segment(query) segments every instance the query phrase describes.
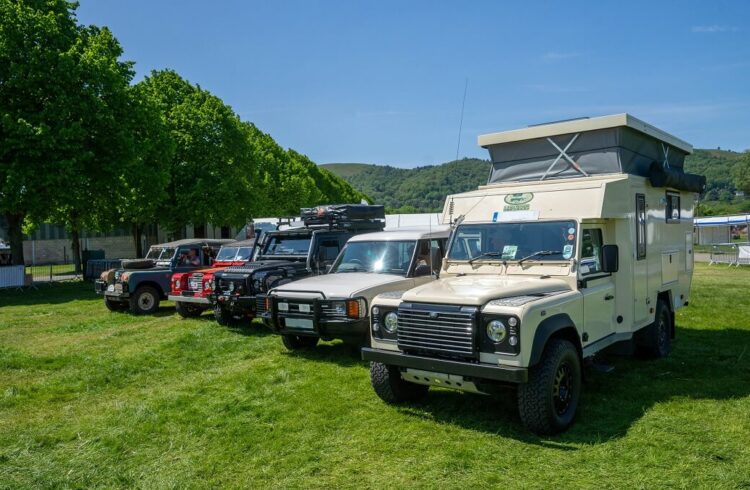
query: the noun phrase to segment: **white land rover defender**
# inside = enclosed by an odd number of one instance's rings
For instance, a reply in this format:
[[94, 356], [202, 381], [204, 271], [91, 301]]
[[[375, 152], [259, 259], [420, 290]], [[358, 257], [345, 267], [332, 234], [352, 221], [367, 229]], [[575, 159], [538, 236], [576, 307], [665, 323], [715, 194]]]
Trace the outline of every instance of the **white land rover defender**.
[[369, 344], [369, 329], [368, 306], [374, 296], [382, 293], [407, 290], [435, 279], [443, 257], [449, 232], [449, 226], [411, 228], [363, 234], [351, 237], [334, 262], [328, 274], [301, 279], [272, 289], [266, 299], [266, 307], [262, 317], [275, 333], [281, 335], [284, 345], [291, 350], [315, 346], [321, 338], [325, 340], [341, 339], [358, 347]]
[[396, 296], [384, 294], [373, 299], [371, 310], [371, 347], [362, 349], [363, 360], [371, 361], [371, 382], [377, 394], [387, 402], [403, 402], [426, 395], [429, 385], [488, 394], [499, 385], [516, 385], [521, 420], [528, 429], [544, 435], [565, 430], [574, 420], [580, 396], [583, 360], [614, 344], [634, 346], [654, 358], [668, 355], [675, 332], [674, 311], [688, 304], [693, 265], [693, 207], [696, 194], [706, 185], [703, 177], [683, 173], [683, 159], [693, 148], [688, 144], [628, 114], [553, 123], [478, 137], [480, 145], [490, 150], [492, 167], [488, 184], [475, 191], [447, 196], [442, 221], [454, 226], [439, 279]]

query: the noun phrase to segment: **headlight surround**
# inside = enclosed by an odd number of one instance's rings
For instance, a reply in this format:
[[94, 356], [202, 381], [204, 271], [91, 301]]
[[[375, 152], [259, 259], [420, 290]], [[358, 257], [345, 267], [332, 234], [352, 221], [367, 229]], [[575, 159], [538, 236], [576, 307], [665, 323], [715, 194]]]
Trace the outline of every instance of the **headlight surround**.
[[127, 282], [129, 278], [130, 274], [131, 273], [125, 272], [123, 272], [120, 276], [121, 283], [122, 282]]
[[486, 327], [486, 331], [487, 335], [492, 341], [496, 343], [500, 343], [504, 341], [507, 337], [507, 333], [508, 333], [506, 325], [502, 321], [498, 319], [494, 319], [487, 323]]
[[204, 289], [206, 290], [210, 290], [212, 289], [211, 285], [211, 281], [205, 281], [204, 284]]
[[179, 290], [181, 286], [181, 281], [180, 279], [176, 279], [174, 283], [175, 285], [175, 289], [177, 289]]
[[384, 317], [384, 327], [387, 332], [391, 334], [396, 333], [398, 326], [398, 316], [395, 310], [387, 313]]

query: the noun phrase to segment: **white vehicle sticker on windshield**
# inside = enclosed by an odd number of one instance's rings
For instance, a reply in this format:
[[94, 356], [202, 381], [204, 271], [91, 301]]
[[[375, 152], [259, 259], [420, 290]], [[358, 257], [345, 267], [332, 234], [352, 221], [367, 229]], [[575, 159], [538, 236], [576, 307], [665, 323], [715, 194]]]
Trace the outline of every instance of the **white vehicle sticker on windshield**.
[[575, 234], [575, 228], [571, 227], [568, 230], [568, 234]]
[[565, 245], [563, 248], [563, 254], [562, 254], [564, 259], [568, 259], [572, 257], [573, 253], [573, 246], [571, 245]]
[[518, 247], [514, 245], [507, 245], [503, 247], [502, 255], [501, 258], [506, 260], [509, 259], [511, 260], [516, 258], [515, 257], [517, 252]]

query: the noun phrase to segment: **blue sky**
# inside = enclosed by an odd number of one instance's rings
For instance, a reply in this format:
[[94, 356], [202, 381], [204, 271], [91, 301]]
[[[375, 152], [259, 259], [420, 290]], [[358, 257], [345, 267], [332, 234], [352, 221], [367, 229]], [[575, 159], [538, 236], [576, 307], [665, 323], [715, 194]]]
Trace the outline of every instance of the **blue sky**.
[[269, 2], [231, 1], [81, 0], [77, 18], [83, 23], [109, 26], [124, 46], [125, 58], [136, 62], [137, 80], [154, 69], [171, 68], [222, 98], [244, 119], [253, 122], [283, 145], [306, 154], [317, 162], [367, 162], [409, 167], [450, 161], [456, 156], [464, 83], [469, 82], [460, 141], [460, 156], [487, 156], [475, 143], [478, 134], [566, 118], [629, 112], [697, 146], [741, 151], [750, 148], [750, 1], [511, 2], [507, 1], [279, 1]]

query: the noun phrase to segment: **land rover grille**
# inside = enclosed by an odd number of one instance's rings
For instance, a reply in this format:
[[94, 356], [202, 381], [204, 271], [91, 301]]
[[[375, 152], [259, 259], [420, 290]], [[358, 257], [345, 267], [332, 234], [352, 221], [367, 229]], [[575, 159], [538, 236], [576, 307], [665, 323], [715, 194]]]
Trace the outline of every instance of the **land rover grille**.
[[413, 304], [401, 304], [398, 311], [398, 326], [397, 335], [399, 348], [404, 351], [427, 353], [450, 357], [475, 358], [477, 353], [475, 340], [477, 309], [473, 307], [437, 307], [433, 305]]

